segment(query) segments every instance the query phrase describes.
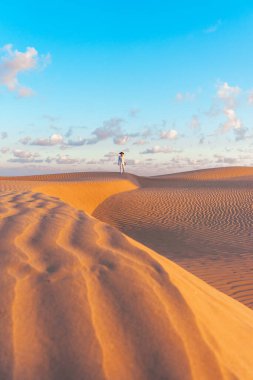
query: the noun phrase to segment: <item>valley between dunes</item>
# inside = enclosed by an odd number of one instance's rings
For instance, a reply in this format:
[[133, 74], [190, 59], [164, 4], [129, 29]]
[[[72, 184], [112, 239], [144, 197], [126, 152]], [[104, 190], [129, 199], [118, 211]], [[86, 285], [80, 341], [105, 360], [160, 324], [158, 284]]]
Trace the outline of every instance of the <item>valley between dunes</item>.
[[249, 380], [253, 378], [253, 257], [252, 252], [253, 234], [253, 168], [236, 168], [213, 169], [155, 177], [140, 177], [128, 174], [121, 177], [116, 173], [79, 173], [26, 177], [1, 177], [0, 182], [0, 286], [0, 380], [133, 380], [236, 379]]

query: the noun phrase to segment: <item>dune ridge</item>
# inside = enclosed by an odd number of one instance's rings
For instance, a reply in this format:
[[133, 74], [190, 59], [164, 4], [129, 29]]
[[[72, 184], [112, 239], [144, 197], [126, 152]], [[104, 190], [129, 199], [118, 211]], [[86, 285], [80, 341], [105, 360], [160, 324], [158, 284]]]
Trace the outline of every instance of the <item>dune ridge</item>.
[[67, 183], [63, 185], [62, 183], [56, 183], [52, 184], [48, 183], [41, 186], [34, 186], [32, 191], [41, 192], [49, 195], [58, 197], [72, 206], [89, 213], [91, 213], [106, 199], [115, 194], [119, 194], [122, 192], [126, 192], [137, 189], [137, 185], [133, 182], [127, 179], [117, 180], [111, 182], [109, 181], [105, 182], [96, 180], [92, 182]]
[[236, 301], [222, 294], [168, 260], [122, 234], [114, 228], [97, 220], [57, 199], [44, 194], [25, 191], [17, 193], [2, 193], [0, 233], [1, 245], [1, 284], [2, 288], [0, 336], [1, 340], [0, 363], [0, 377], [7, 380], [82, 379], [137, 379], [232, 379], [236, 378], [251, 379], [253, 375], [251, 363], [253, 344], [251, 337], [253, 332], [253, 312]]

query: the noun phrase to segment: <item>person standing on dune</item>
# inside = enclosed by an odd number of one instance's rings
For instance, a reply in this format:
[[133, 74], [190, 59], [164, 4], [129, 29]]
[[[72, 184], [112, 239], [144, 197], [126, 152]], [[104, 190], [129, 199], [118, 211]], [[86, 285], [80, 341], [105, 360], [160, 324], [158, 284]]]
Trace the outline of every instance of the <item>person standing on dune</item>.
[[125, 164], [124, 152], [120, 152], [118, 158], [118, 163], [120, 170], [120, 174], [126, 173], [125, 172], [125, 168], [126, 162]]

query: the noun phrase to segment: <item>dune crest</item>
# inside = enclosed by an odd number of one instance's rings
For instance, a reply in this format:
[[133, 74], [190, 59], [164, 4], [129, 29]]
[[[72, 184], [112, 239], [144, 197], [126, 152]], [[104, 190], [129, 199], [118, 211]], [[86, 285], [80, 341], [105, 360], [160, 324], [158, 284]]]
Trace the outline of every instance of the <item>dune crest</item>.
[[92, 182], [68, 183], [52, 183], [54, 184], [49, 183], [38, 186], [33, 186], [33, 191], [40, 192], [40, 191], [51, 196], [58, 197], [72, 206], [78, 209], [83, 210], [91, 214], [104, 200], [115, 194], [119, 194], [119, 193], [137, 189], [137, 185], [131, 181], [122, 179], [123, 180], [116, 180], [105, 182], [98, 181], [96, 180]]
[[59, 200], [44, 194], [25, 191], [17, 193], [6, 193], [1, 195], [1, 219], [0, 228], [1, 250], [1, 326], [0, 377], [6, 380], [104, 379], [108, 380], [200, 379], [252, 379], [253, 371], [251, 364], [253, 352], [253, 312], [239, 303], [220, 293], [163, 257], [125, 236], [114, 228], [91, 217]]

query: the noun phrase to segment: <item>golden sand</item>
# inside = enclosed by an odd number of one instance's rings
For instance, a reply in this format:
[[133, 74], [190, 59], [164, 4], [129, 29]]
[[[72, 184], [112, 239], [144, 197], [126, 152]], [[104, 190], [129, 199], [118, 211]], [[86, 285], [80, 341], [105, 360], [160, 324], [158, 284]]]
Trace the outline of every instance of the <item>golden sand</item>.
[[[137, 188], [136, 178], [121, 179], [106, 173], [80, 183], [67, 183], [66, 177], [55, 179], [28, 178], [24, 181], [15, 179], [1, 181], [0, 206], [0, 267], [1, 271], [0, 318], [0, 379], [15, 380], [103, 380], [236, 379], [251, 380], [253, 376], [253, 311], [241, 303], [219, 291], [163, 256], [120, 232], [122, 225], [116, 228], [89, 215], [95, 209], [93, 215], [108, 218], [111, 224], [118, 224], [117, 220], [130, 218], [129, 226], [136, 230], [142, 219], [147, 222], [142, 225], [158, 247], [162, 230], [181, 232], [185, 256], [190, 242], [191, 261], [202, 262], [202, 270], [205, 271], [204, 259], [199, 250], [194, 254], [194, 248], [201, 247], [202, 242], [208, 242], [212, 232], [217, 234], [217, 242], [223, 238], [227, 241], [237, 232], [235, 220], [239, 221], [237, 239], [241, 239], [240, 233], [244, 234], [251, 215], [247, 205], [241, 210], [242, 206], [251, 202], [249, 189], [232, 189], [227, 197], [213, 188], [208, 192], [206, 186], [201, 194], [192, 187], [181, 188], [179, 197], [179, 184], [162, 187], [150, 188], [143, 178], [137, 179], [143, 188]], [[218, 233], [216, 210], [221, 221], [226, 216], [222, 232]], [[215, 263], [225, 253], [217, 246]], [[169, 243], [175, 257], [176, 253], [171, 239]], [[179, 251], [180, 240], [174, 244]], [[116, 207], [123, 202], [122, 210]], [[210, 243], [213, 248], [215, 235]], [[114, 218], [117, 212], [122, 218]], [[112, 211], [108, 212], [108, 201]], [[188, 228], [190, 233], [184, 238]], [[133, 219], [136, 213], [138, 220]]]
[[[169, 258], [225, 293], [253, 308], [253, 257], [252, 253], [253, 241], [253, 168], [229, 168], [199, 171], [196, 181], [196, 172], [191, 173], [167, 176], [146, 179], [139, 179], [143, 187], [136, 191], [113, 196], [100, 205], [94, 212], [94, 216], [116, 227], [126, 234], [148, 246], [164, 256]], [[247, 177], [251, 171], [251, 177]], [[207, 176], [208, 182], [204, 180]], [[227, 174], [231, 175], [230, 180]], [[179, 180], [175, 179], [180, 176]]]

